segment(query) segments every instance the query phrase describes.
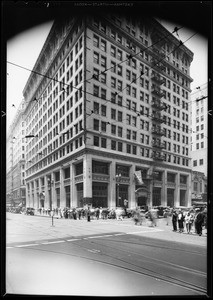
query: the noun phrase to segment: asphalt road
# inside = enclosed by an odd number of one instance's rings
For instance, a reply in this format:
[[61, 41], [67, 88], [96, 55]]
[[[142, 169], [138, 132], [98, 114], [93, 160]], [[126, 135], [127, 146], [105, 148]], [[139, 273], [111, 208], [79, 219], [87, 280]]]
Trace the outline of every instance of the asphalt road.
[[140, 226], [135, 226], [131, 220], [118, 221], [114, 220], [95, 220], [89, 223], [85, 220], [54, 220], [54, 226], [51, 226], [51, 219], [42, 217], [8, 214], [7, 218], [6, 281], [6, 291], [10, 294], [65, 295], [110, 296], [120, 296], [175, 295], [206, 295], [207, 279], [206, 273], [207, 265], [206, 236], [184, 235], [172, 232], [170, 227], [165, 225], [164, 220], [159, 221], [158, 227], [151, 228], [147, 222]]

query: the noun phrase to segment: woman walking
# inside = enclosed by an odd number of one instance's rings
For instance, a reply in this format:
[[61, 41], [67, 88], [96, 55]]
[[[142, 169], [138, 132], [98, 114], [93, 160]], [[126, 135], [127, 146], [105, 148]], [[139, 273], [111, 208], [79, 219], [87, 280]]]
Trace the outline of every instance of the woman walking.
[[180, 208], [178, 215], [178, 222], [179, 232], [182, 233], [184, 228], [183, 221], [184, 223], [184, 218], [183, 213]]
[[191, 229], [193, 218], [190, 212], [189, 211], [185, 217], [185, 220], [187, 232], [189, 234], [191, 231]]

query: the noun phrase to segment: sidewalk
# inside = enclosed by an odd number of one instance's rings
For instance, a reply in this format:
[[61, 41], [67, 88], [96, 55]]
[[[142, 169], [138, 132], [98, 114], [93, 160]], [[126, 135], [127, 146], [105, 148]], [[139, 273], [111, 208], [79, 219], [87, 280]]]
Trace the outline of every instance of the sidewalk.
[[[90, 227], [95, 227], [92, 225], [97, 225], [101, 231], [101, 226], [100, 222], [106, 224], [113, 226], [108, 226], [110, 230], [113, 230], [125, 232], [134, 232], [135, 235], [138, 230], [138, 234], [144, 236], [158, 239], [190, 244], [194, 244], [200, 246], [207, 246], [207, 230], [204, 228], [202, 236], [197, 235], [193, 226], [189, 235], [186, 231], [186, 229], [183, 233], [175, 232], [173, 230], [171, 219], [168, 220], [168, 226], [166, 218], [161, 218], [157, 219], [157, 227], [151, 227], [148, 219], [143, 218], [142, 226], [138, 225], [134, 225], [134, 221], [130, 218], [124, 218], [123, 221], [118, 220], [114, 219], [101, 220], [103, 219], [96, 220], [94, 217], [89, 224], [86, 219], [80, 220], [84, 224], [88, 227], [90, 223]], [[55, 230], [58, 231], [57, 227], [60, 223], [60, 226], [62, 230], [61, 234], [66, 236], [70, 231], [70, 227], [66, 225], [78, 222], [80, 221], [78, 220], [59, 218], [55, 215], [53, 222], [55, 225]], [[48, 218], [51, 220], [50, 216], [36, 214], [37, 217]], [[55, 220], [55, 219], [57, 219], [57, 225]], [[121, 226], [123, 224], [128, 226]]]
[[203, 231], [203, 235], [199, 236], [194, 233], [194, 226], [192, 229], [192, 234], [173, 232], [171, 220], [167, 226], [167, 220], [163, 218], [157, 220], [157, 227], [150, 227], [150, 223], [147, 219], [143, 219], [142, 226], [134, 224], [134, 221], [130, 218], [128, 219], [124, 218], [123, 221], [114, 219], [109, 219], [105, 220], [101, 219], [97, 220], [93, 218], [90, 223], [85, 219], [78, 220], [53, 217], [46, 215], [39, 215], [31, 216], [12, 214], [9, 213], [7, 217], [7, 242], [8, 244], [12, 243], [36, 241], [43, 240], [53, 240], [71, 238], [79, 238], [87, 236], [114, 234], [132, 234], [140, 236], [144, 236], [156, 239], [166, 240], [174, 242], [189, 244], [206, 247], [207, 245], [207, 237], [206, 230]]

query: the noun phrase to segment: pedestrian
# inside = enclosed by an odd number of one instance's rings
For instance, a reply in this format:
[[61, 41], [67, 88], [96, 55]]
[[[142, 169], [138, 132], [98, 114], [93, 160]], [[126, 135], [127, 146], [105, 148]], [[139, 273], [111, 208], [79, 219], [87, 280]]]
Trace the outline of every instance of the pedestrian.
[[204, 215], [202, 209], [200, 210], [202, 211], [199, 211], [195, 218], [195, 228], [196, 232], [200, 237], [202, 234], [202, 227], [204, 223]]
[[80, 221], [81, 218], [81, 209], [78, 209], [78, 217]]
[[98, 206], [96, 209], [96, 216], [97, 220], [99, 220], [100, 212], [100, 210]]
[[172, 217], [173, 231], [175, 231], [176, 233], [177, 229], [177, 213], [175, 209], [173, 209], [172, 213]]
[[75, 208], [73, 208], [73, 216], [74, 220], [77, 220], [77, 213]]
[[90, 222], [91, 214], [90, 208], [88, 206], [87, 215], [87, 221]]
[[179, 232], [182, 233], [184, 228], [183, 221], [184, 223], [184, 219], [183, 212], [181, 210], [181, 208], [178, 213], [178, 224]]
[[193, 217], [189, 211], [185, 217], [186, 228], [188, 235], [191, 231], [191, 228], [193, 220]]
[[135, 225], [138, 225], [138, 222], [141, 226], [142, 224], [142, 220], [139, 208], [137, 206], [136, 209], [133, 215], [133, 219], [135, 223]]

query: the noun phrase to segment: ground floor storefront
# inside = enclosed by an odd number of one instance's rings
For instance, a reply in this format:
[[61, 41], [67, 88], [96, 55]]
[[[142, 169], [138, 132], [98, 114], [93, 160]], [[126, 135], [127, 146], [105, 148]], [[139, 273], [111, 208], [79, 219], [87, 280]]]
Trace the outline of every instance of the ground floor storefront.
[[136, 160], [134, 161], [126, 161], [117, 157], [110, 157], [110, 155], [103, 157], [90, 153], [57, 167], [57, 166], [45, 172], [27, 180], [27, 199], [26, 204], [28, 207], [41, 208], [46, 208], [83, 207], [86, 205], [93, 207], [106, 207], [110, 208], [123, 207], [134, 208], [137, 206], [147, 206], [149, 207], [162, 205], [171, 207], [176, 206], [190, 206], [191, 192], [190, 184], [191, 180], [191, 175], [189, 170], [167, 167], [159, 164], [154, 166], [149, 162]]

